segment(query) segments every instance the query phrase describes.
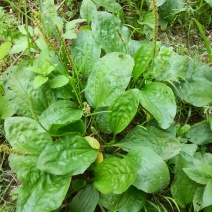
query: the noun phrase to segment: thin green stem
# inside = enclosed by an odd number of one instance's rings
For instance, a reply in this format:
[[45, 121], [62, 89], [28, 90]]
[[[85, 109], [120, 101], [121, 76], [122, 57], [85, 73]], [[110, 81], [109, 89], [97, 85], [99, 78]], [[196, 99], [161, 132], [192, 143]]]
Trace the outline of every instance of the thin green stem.
[[69, 85], [70, 84], [74, 92], [78, 102], [80, 106], [80, 108], [83, 108], [83, 104], [81, 98], [80, 94], [79, 96], [78, 94], [75, 87], [72, 82], [70, 77], [69, 81]]
[[26, 0], [24, 0], [24, 11], [26, 28], [27, 36], [28, 49], [30, 62], [31, 67], [33, 63], [31, 50], [30, 45], [30, 36], [28, 28], [28, 22], [27, 9], [27, 5]]
[[185, 122], [185, 124], [187, 124], [191, 116], [192, 108], [193, 107], [189, 106], [189, 109], [187, 118]]

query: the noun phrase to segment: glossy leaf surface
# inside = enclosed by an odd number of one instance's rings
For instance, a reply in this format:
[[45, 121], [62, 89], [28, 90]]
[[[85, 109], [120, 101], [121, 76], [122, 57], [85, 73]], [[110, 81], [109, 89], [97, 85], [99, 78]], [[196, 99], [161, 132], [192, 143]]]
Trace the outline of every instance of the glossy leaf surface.
[[153, 82], [149, 84], [148, 84], [141, 90], [139, 95], [140, 99], [140, 104], [154, 116], [158, 123], [161, 128], [166, 129], [174, 122], [174, 118], [176, 114], [176, 104], [174, 95], [172, 91], [169, 87], [162, 83], [158, 82]]
[[51, 133], [57, 133], [58, 129], [74, 122], [78, 120], [82, 117], [83, 113], [83, 111], [77, 107], [74, 103], [68, 100], [59, 100], [50, 105], [41, 115], [40, 117], [40, 121], [43, 127]]
[[87, 100], [92, 107], [97, 108], [101, 106], [109, 106], [110, 102], [114, 99], [120, 94], [124, 92], [130, 80], [134, 64], [133, 58], [123, 53], [118, 53], [114, 52], [107, 55], [98, 60], [88, 79], [87, 85], [85, 89], [85, 93]]
[[116, 146], [120, 147], [124, 150], [127, 151], [141, 149], [144, 147], [151, 149], [165, 160], [167, 160], [173, 157], [179, 153], [182, 147], [179, 141], [174, 137], [169, 134], [162, 131], [154, 127], [146, 127], [147, 130], [144, 129], [138, 126], [137, 126], [124, 137], [121, 141], [113, 145]]
[[108, 110], [111, 111], [111, 112], [107, 114], [108, 116], [108, 120], [110, 128], [113, 132], [115, 134], [116, 134], [124, 130], [128, 125], [134, 117], [137, 111], [138, 106], [139, 102], [138, 94], [138, 90], [128, 90], [128, 91], [122, 94], [121, 94], [111, 102], [109, 107]]
[[137, 171], [137, 175], [135, 181], [134, 180], [133, 184], [135, 187], [148, 193], [154, 193], [159, 191], [166, 187], [168, 184], [170, 179], [169, 175], [169, 171], [167, 166], [163, 159], [150, 149], [144, 147], [137, 150], [133, 150], [128, 153], [126, 157], [133, 164]]
[[67, 174], [72, 175], [82, 174], [91, 164], [93, 162], [94, 162], [97, 157], [97, 151], [93, 149], [92, 148], [89, 144], [84, 138], [77, 135], [67, 135], [67, 136], [59, 138], [51, 144], [46, 146], [46, 147], [41, 153], [38, 159], [37, 167], [41, 170], [47, 172], [57, 175], [63, 175]]
[[39, 155], [40, 153], [47, 145], [52, 143], [52, 140], [50, 135], [35, 121], [29, 118], [25, 117], [12, 117], [5, 120], [5, 126], [4, 124], [6, 135], [6, 137], [12, 147], [24, 153], [31, 153], [34, 155]]
[[20, 189], [18, 198], [16, 211], [19, 212], [30, 212], [28, 211], [38, 212], [42, 211], [49, 212], [54, 210], [58, 208], [62, 203], [68, 190], [70, 183], [71, 179], [70, 175], [66, 176], [58, 176], [43, 172], [42, 172], [38, 170], [36, 171], [29, 172], [25, 181], [22, 185]]
[[124, 159], [116, 158], [108, 158], [110, 159], [106, 159], [96, 167], [95, 172], [95, 179], [94, 184], [97, 189], [103, 194], [107, 194], [112, 192], [116, 194], [120, 194], [127, 190], [133, 182], [134, 181], [136, 176], [136, 172], [132, 164], [128, 161]]

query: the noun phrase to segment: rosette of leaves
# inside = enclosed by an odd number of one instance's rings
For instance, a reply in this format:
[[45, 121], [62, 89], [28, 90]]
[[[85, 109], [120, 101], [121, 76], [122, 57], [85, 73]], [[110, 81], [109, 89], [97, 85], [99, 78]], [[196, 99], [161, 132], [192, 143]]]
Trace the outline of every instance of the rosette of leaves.
[[[188, 150], [173, 133], [169, 133], [170, 126], [175, 126], [174, 121], [176, 113], [175, 95], [168, 83], [181, 90], [175, 93], [182, 99], [189, 99], [182, 91], [200, 76], [200, 80], [204, 81], [210, 68], [193, 70], [193, 61], [189, 61], [184, 58], [179, 71], [177, 69], [182, 57], [173, 52], [172, 49], [159, 49], [160, 42], [157, 47], [159, 52], [156, 57], [152, 59], [153, 44], [145, 42], [134, 42], [130, 37], [130, 31], [115, 14], [96, 9], [91, 16], [91, 30], [81, 31], [71, 47], [70, 51], [77, 70], [77, 75], [68, 76], [66, 72], [60, 69], [62, 61], [59, 53], [55, 53], [53, 64], [51, 57], [42, 57], [49, 65], [44, 68], [36, 66], [39, 59], [34, 61], [33, 67], [30, 71], [23, 65], [13, 68], [4, 73], [3, 79], [4, 97], [14, 112], [6, 116], [4, 127], [7, 139], [12, 147], [20, 152], [20, 155], [11, 154], [9, 159], [11, 168], [15, 171], [21, 183], [17, 204], [17, 211], [52, 211], [58, 209], [66, 197], [71, 196], [70, 204], [66, 207], [71, 211], [94, 211], [97, 205], [109, 210], [128, 211], [138, 211], [146, 208], [149, 203], [146, 196], [163, 191], [169, 185], [170, 179], [169, 167], [167, 162], [175, 157], [175, 179], [172, 185], [172, 195], [180, 206], [184, 207], [193, 201], [195, 206], [202, 200], [201, 208], [210, 206], [210, 200], [204, 197], [210, 193], [211, 161], [208, 155], [201, 158], [196, 152], [196, 145], [208, 143], [209, 139], [205, 138], [198, 143], [195, 139], [196, 126], [191, 127], [184, 136], [193, 143], [192, 148]], [[76, 94], [69, 98], [58, 97], [50, 79], [54, 74], [66, 77], [71, 84], [70, 78], [79, 83], [72, 87]], [[142, 120], [135, 124], [133, 119], [144, 110], [156, 124], [141, 125]], [[185, 190], [185, 198], [181, 199], [181, 191], [176, 188], [183, 174], [183, 185], [191, 182], [192, 194], [188, 195]], [[35, 88], [33, 84], [37, 74], [44, 75], [50, 78]], [[95, 143], [93, 139], [86, 139], [93, 131], [99, 142]], [[211, 101], [210, 93], [200, 105], [206, 105]], [[147, 75], [151, 64], [154, 59], [154, 66], [151, 74]], [[209, 130], [205, 125], [200, 128], [210, 136]], [[200, 179], [201, 167], [207, 167], [203, 175]], [[124, 132], [125, 136], [120, 140], [117, 135]], [[183, 88], [178, 87], [177, 83], [186, 83]], [[197, 99], [193, 101], [188, 100], [192, 104], [198, 104]], [[195, 92], [202, 92], [202, 88], [197, 87]], [[99, 152], [105, 157], [98, 160]], [[83, 108], [83, 101], [86, 101], [87, 108]], [[102, 1], [98, 1], [100, 6], [104, 6]], [[186, 156], [186, 152], [190, 154], [193, 158]], [[67, 86], [61, 84], [61, 89]], [[107, 137], [106, 133], [113, 133]], [[190, 80], [180, 81], [185, 78]], [[177, 162], [182, 159], [183, 163]], [[211, 83], [209, 78], [207, 83]]]

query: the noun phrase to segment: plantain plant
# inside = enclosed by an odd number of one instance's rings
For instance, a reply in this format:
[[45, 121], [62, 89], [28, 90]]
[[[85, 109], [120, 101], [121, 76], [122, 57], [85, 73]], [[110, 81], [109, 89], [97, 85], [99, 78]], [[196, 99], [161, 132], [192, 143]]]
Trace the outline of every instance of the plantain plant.
[[[6, 137], [11, 146], [9, 158], [10, 166], [16, 173], [21, 185], [18, 189], [16, 211], [58, 211], [64, 201], [68, 211], [93, 212], [97, 206], [103, 211], [157, 211], [157, 207], [154, 203], [153, 197], [158, 194], [169, 192], [168, 197], [164, 196], [171, 207], [184, 208], [192, 202], [195, 211], [205, 208], [207, 212], [211, 209], [212, 182], [212, 159], [211, 154], [199, 151], [199, 147], [211, 143], [212, 132], [207, 122], [199, 123], [187, 128], [178, 128], [175, 119], [177, 109], [176, 98], [196, 107], [207, 107], [212, 101], [212, 88], [211, 67], [174, 52], [172, 48], [164, 47], [157, 39], [157, 25], [158, 15], [156, 2], [152, 0], [153, 15], [155, 24], [152, 42], [133, 40], [130, 35], [130, 31], [119, 18], [123, 15], [122, 7], [115, 1], [83, 0], [80, 12], [82, 18], [66, 22], [57, 15], [57, 9], [52, 0], [46, 0], [41, 6], [40, 14], [34, 18], [35, 28], [19, 26], [22, 36], [16, 41], [9, 53], [13, 54], [26, 50], [18, 44], [24, 42], [25, 48], [30, 49], [31, 53], [38, 55], [31, 63], [27, 60], [23, 60], [16, 66], [12, 66], [3, 73], [1, 81], [2, 88], [0, 113], [4, 123]], [[174, 180], [170, 180], [170, 174], [174, 174]], [[72, 45], [67, 45], [68, 40]]]

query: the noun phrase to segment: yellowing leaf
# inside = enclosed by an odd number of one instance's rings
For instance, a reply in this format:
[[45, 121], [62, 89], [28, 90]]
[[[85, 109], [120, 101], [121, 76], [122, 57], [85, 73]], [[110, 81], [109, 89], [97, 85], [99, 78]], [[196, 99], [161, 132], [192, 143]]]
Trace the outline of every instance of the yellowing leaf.
[[95, 162], [97, 165], [101, 163], [101, 161], [102, 163], [104, 159], [103, 156], [102, 152], [98, 152], [97, 154], [97, 158]]
[[98, 141], [99, 140], [97, 140], [94, 138], [89, 136], [85, 136], [87, 137], [84, 137], [87, 142], [89, 143], [92, 148], [96, 149], [100, 149], [100, 145]]

